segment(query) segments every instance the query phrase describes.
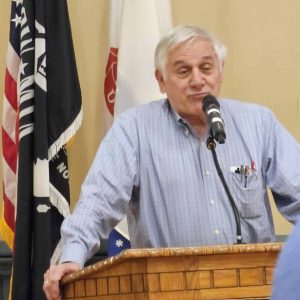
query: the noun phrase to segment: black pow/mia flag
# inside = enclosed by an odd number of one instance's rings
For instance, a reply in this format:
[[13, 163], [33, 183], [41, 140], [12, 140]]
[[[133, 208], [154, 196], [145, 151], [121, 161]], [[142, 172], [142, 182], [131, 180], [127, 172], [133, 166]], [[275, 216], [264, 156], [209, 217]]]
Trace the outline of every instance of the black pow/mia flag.
[[65, 146], [80, 126], [82, 117], [81, 106], [81, 94], [77, 72], [66, 0], [16, 0], [16, 5], [21, 6], [20, 13], [20, 53], [19, 96], [19, 146], [17, 210], [13, 259], [12, 300], [39, 300], [46, 299], [42, 289], [43, 281], [43, 274], [48, 268], [53, 251], [59, 252], [58, 243], [60, 236], [60, 226], [63, 219], [69, 212], [69, 192], [67, 154]]

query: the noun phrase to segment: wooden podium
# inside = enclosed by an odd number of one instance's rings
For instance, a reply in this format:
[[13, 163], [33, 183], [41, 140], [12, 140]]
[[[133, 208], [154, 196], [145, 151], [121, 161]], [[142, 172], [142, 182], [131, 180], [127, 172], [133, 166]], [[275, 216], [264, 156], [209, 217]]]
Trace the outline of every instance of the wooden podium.
[[78, 300], [85, 299], [91, 300], [102, 299], [124, 300], [131, 299], [174, 299], [178, 300], [185, 299], [269, 299], [271, 294], [272, 276], [277, 257], [283, 245], [282, 243], [268, 243], [264, 244], [252, 244], [221, 246], [182, 248], [138, 249], [125, 250], [118, 255], [99, 262], [74, 273], [67, 275], [62, 279], [63, 299], [74, 299]]

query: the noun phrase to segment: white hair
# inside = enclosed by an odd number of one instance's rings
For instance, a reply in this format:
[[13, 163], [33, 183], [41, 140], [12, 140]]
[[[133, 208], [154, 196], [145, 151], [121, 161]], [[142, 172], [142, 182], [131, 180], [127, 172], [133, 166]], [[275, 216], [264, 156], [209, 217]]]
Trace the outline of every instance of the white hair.
[[165, 79], [167, 75], [166, 70], [168, 55], [169, 51], [177, 47], [179, 44], [196, 40], [196, 39], [205, 40], [211, 42], [214, 51], [218, 59], [219, 65], [220, 70], [222, 70], [227, 53], [227, 49], [213, 34], [199, 27], [193, 26], [181, 26], [183, 25], [175, 27], [162, 38], [156, 47], [154, 64], [156, 69], [161, 71]]

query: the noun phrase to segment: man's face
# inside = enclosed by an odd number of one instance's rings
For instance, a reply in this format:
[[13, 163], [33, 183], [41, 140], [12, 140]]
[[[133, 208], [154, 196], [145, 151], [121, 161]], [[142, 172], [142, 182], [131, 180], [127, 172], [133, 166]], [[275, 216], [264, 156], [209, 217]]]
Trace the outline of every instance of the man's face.
[[202, 109], [202, 100], [205, 95], [210, 94], [216, 97], [218, 96], [222, 80], [222, 72], [216, 55], [210, 42], [203, 40], [195, 40], [190, 42], [181, 44], [169, 52], [166, 69], [167, 78], [163, 78], [162, 72], [156, 70], [156, 77], [159, 83], [160, 91], [167, 94], [169, 100], [173, 108], [179, 115], [188, 120], [191, 119], [205, 118]]

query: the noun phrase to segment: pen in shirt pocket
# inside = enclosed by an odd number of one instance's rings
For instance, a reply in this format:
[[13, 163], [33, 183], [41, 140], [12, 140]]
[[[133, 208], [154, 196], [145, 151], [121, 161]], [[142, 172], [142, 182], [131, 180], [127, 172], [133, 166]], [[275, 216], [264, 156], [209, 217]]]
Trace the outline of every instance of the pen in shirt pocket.
[[251, 172], [251, 170], [250, 166], [246, 165], [244, 168], [244, 188], [247, 188], [248, 175], [249, 176]]
[[252, 158], [251, 163], [251, 172], [255, 174], [257, 177], [257, 170], [256, 165], [254, 160]]

